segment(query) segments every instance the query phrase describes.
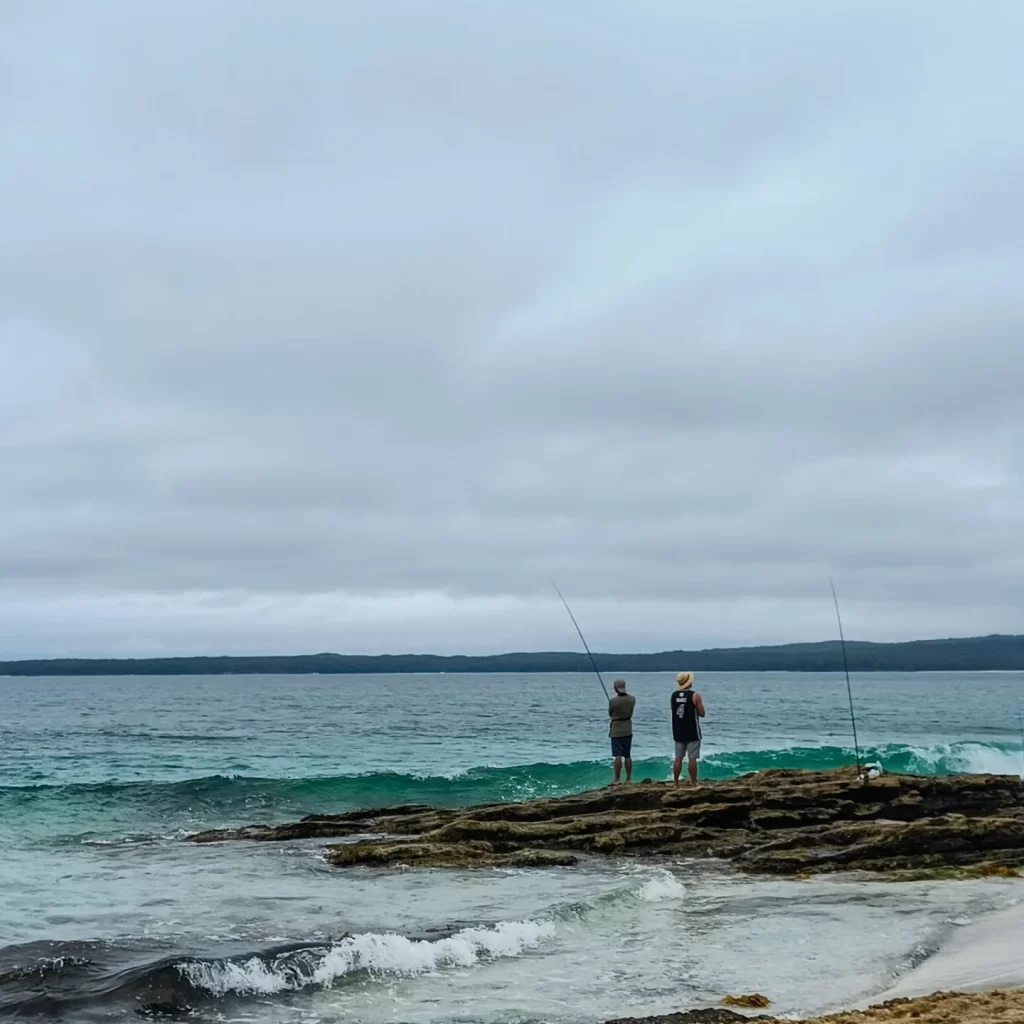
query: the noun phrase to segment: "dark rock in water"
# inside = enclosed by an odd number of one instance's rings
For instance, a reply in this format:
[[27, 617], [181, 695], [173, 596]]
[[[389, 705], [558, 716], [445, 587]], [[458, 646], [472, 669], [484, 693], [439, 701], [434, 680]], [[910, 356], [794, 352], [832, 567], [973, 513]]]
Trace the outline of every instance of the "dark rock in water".
[[184, 1016], [192, 1013], [192, 1006], [170, 1002], [164, 1003], [151, 1003], [137, 1009], [137, 1015], [144, 1017], [151, 1018]]
[[[952, 992], [938, 993], [913, 999], [893, 999], [861, 1011], [844, 1011], [804, 1020], [803, 1024], [895, 1024], [1005, 1024], [1020, 1024], [1024, 1019], [1024, 990], [1006, 991], [994, 990], [967, 994]], [[748, 1021], [773, 1022], [780, 1024], [782, 1019], [764, 1016], [745, 1016], [722, 1009], [700, 1009], [692, 1011], [640, 1018], [622, 1018], [605, 1024], [743, 1024]]]
[[770, 1022], [777, 1018], [760, 1015], [754, 1017], [719, 1008], [705, 1008], [676, 1013], [638, 1018], [618, 1018], [605, 1024], [746, 1024], [750, 1021]]
[[852, 768], [829, 771], [770, 770], [689, 789], [656, 782], [614, 787], [564, 797], [454, 809], [408, 806], [314, 816], [292, 824], [209, 832], [190, 837], [194, 843], [239, 840], [278, 841], [306, 838], [357, 837], [328, 849], [327, 860], [336, 865], [471, 867], [568, 865], [582, 855], [718, 857], [730, 860], [746, 871], [790, 875], [839, 870], [899, 871], [980, 865], [992, 870], [1024, 864], [1024, 781], [1014, 776], [974, 775], [952, 776], [884, 775], [865, 784]]
[[326, 855], [328, 862], [339, 867], [356, 865], [373, 866], [421, 866], [458, 868], [481, 867], [515, 867], [570, 866], [578, 863], [579, 858], [571, 854], [548, 850], [524, 849], [500, 853], [490, 843], [478, 841], [453, 843], [406, 841], [340, 844], [329, 849]]

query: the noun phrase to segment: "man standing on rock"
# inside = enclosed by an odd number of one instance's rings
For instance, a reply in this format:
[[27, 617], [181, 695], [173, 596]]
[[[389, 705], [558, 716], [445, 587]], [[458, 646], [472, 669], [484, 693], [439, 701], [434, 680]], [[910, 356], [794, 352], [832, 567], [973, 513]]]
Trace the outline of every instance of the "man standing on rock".
[[632, 720], [636, 699], [626, 692], [626, 682], [618, 678], [613, 684], [614, 696], [610, 698], [608, 711], [610, 720], [609, 733], [614, 761], [614, 784], [620, 784], [623, 764], [625, 764], [626, 783], [630, 783], [632, 778], [631, 744], [633, 735]]
[[693, 689], [693, 672], [680, 672], [677, 677], [678, 688], [672, 694], [670, 699], [675, 756], [673, 766], [673, 777], [675, 785], [679, 787], [683, 758], [687, 759], [690, 786], [696, 786], [701, 745], [700, 719], [705, 716], [705, 708], [701, 695]]

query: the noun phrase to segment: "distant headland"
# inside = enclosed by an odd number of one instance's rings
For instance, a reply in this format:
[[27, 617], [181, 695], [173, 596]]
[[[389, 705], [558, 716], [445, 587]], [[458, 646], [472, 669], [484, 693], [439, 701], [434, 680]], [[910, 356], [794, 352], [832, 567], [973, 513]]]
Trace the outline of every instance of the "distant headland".
[[[15, 676], [203, 675], [246, 674], [529, 673], [591, 672], [587, 655], [567, 652], [540, 652], [475, 656], [459, 655], [344, 655], [325, 653], [313, 655], [79, 659], [0, 661], [0, 675]], [[777, 671], [824, 672], [843, 670], [840, 643], [836, 641], [767, 646], [668, 651], [648, 654], [594, 654], [599, 669], [609, 672], [659, 672], [679, 670], [745, 672]], [[846, 642], [850, 671], [969, 671], [1024, 670], [1024, 635], [991, 635], [982, 637], [921, 640], [894, 643]]]

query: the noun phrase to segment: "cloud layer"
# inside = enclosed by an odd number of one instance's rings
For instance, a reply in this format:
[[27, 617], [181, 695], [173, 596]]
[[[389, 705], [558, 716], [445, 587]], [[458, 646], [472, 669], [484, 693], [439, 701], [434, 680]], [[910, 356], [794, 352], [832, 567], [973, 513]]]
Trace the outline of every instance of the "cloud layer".
[[854, 636], [877, 639], [1019, 630], [1024, 593], [1024, 133], [1018, 124], [1020, 5], [785, 3], [748, 9], [708, 4], [305, 3], [292, 8], [243, 2], [148, 4], [104, 0], [0, 7], [0, 636], [0, 655], [568, 648], [574, 639], [548, 581], [558, 579], [599, 649], [698, 646], [832, 636], [827, 576], [837, 577]]

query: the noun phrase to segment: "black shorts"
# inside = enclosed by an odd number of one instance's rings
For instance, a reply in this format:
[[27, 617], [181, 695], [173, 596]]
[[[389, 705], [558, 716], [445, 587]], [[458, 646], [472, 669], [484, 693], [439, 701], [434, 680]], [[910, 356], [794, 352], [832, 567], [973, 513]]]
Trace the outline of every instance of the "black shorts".
[[631, 758], [631, 752], [632, 736], [624, 736], [622, 737], [611, 737], [611, 748], [613, 757]]

